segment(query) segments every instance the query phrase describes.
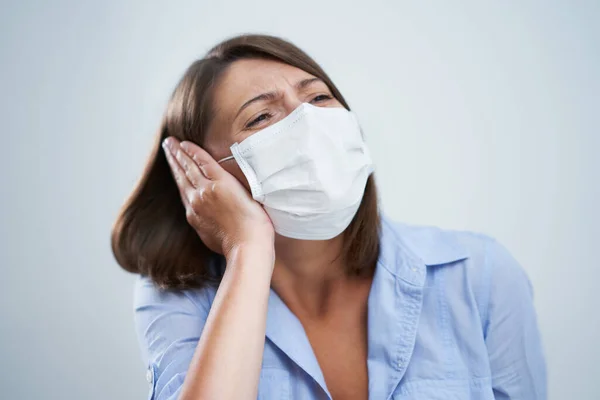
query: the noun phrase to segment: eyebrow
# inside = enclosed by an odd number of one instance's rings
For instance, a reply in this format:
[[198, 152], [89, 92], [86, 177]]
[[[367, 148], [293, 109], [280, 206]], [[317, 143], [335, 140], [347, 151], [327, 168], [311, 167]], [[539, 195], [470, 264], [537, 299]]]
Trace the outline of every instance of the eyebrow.
[[[253, 103], [260, 101], [274, 100], [277, 96], [277, 92], [266, 92], [254, 97], [243, 104], [235, 115], [234, 119], [237, 118], [242, 111]], [[316, 82], [323, 82], [323, 80], [317, 77], [312, 78], [308, 78], [301, 80], [294, 85], [297, 90], [302, 90]]]

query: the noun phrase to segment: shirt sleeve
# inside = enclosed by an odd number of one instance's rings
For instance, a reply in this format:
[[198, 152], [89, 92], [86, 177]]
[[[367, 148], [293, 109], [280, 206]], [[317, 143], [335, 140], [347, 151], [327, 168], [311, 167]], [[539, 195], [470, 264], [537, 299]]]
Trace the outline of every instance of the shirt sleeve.
[[533, 291], [528, 277], [520, 265], [501, 244], [492, 240], [488, 245], [486, 256], [486, 265], [489, 270], [489, 293], [487, 317], [485, 321], [484, 332], [490, 363], [494, 395], [496, 400], [545, 400], [547, 396], [546, 369], [545, 360], [533, 302]]
[[147, 367], [146, 377], [150, 386], [148, 399], [155, 400], [175, 400], [179, 396], [187, 370], [192, 358], [207, 318], [210, 307], [208, 299], [201, 301], [202, 296], [194, 296], [185, 291], [170, 291], [158, 289], [148, 277], [139, 277], [135, 284], [134, 299], [135, 324], [139, 343], [144, 361]]

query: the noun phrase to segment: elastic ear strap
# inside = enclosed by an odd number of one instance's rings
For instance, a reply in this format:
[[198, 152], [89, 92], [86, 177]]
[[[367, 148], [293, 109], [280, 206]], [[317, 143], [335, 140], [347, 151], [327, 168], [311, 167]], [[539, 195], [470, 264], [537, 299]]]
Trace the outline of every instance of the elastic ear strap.
[[231, 156], [229, 156], [222, 159], [218, 161], [216, 161], [220, 164], [222, 162], [227, 161], [235, 158], [234, 157], [233, 155]]

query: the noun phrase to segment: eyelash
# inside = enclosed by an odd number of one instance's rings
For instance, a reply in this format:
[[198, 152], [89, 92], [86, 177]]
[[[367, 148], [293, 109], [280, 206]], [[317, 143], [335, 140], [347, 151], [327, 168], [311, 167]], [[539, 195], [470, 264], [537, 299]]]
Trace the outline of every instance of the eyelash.
[[[245, 127], [245, 128], [249, 129], [261, 122], [272, 117], [272, 113], [263, 113], [253, 120], [248, 123]], [[311, 103], [315, 102], [319, 102], [331, 100], [332, 96], [325, 94], [321, 94], [316, 96], [311, 100]]]
[[[318, 102], [329, 100], [333, 99], [331, 98], [333, 97], [327, 94], [319, 94], [321, 95], [317, 95], [311, 102], [317, 101]], [[321, 97], [325, 98], [324, 99], [316, 100]]]
[[[266, 119], [270, 118], [273, 116], [269, 113], [263, 113], [253, 120], [246, 125], [246, 128], [252, 128], [252, 127]], [[264, 119], [262, 118], [265, 117]]]

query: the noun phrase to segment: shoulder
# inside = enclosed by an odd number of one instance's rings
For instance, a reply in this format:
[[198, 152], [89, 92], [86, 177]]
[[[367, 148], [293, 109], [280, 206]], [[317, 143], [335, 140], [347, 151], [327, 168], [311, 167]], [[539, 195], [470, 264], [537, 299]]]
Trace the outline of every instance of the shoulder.
[[182, 290], [164, 289], [159, 287], [148, 276], [140, 275], [134, 280], [134, 289], [133, 303], [135, 311], [140, 311], [150, 307], [167, 308], [171, 308], [175, 307], [184, 310], [195, 313], [207, 313], [212, 304], [216, 292], [216, 288], [208, 286], [202, 288]]
[[[382, 246], [399, 249], [426, 266], [427, 275], [443, 276], [443, 279], [435, 279], [429, 283], [433, 285], [444, 284], [444, 290], [451, 299], [465, 301], [473, 300], [472, 306], [476, 308], [485, 333], [491, 319], [501, 319], [503, 314], [517, 315], [519, 311], [532, 304], [533, 292], [529, 277], [519, 263], [504, 246], [491, 236], [476, 232], [442, 229], [438, 227], [411, 225], [384, 219], [382, 223]], [[456, 297], [457, 291], [463, 294]]]
[[426, 265], [441, 265], [469, 259], [483, 260], [489, 248], [499, 245], [494, 238], [484, 234], [475, 232], [445, 229], [436, 226], [416, 225], [403, 223], [384, 217], [382, 221], [382, 236], [384, 241], [393, 242], [396, 246], [400, 246], [422, 261]]
[[195, 338], [199, 337], [214, 299], [214, 290], [207, 288], [188, 290], [167, 290], [159, 288], [149, 277], [141, 275], [135, 279], [133, 301], [135, 326], [143, 357], [147, 363], [158, 363], [167, 353], [174, 357], [180, 342], [190, 338]]
[[439, 266], [452, 264], [455, 268], [448, 269], [448, 273], [466, 274], [473, 289], [484, 297], [495, 288], [502, 290], [509, 290], [510, 286], [516, 283], [524, 291], [528, 291], [529, 281], [527, 275], [519, 263], [505, 247], [493, 237], [485, 234], [476, 232], [445, 229], [433, 226], [413, 225], [394, 221], [388, 218], [382, 218], [382, 246], [399, 248], [427, 266]]

